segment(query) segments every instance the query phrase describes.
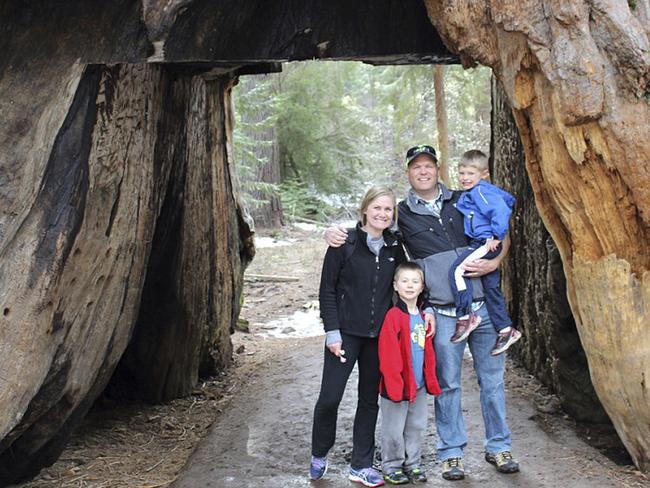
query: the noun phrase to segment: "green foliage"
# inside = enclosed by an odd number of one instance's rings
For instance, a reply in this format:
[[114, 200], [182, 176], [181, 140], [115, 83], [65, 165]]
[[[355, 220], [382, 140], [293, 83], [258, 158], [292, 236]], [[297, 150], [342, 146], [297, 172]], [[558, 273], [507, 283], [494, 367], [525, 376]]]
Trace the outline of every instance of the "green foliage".
[[246, 202], [252, 209], [267, 202], [256, 198], [255, 194], [273, 195], [278, 193], [278, 186], [271, 183], [256, 181], [256, 175], [259, 167], [269, 163], [268, 158], [262, 155], [265, 148], [270, 148], [274, 143], [271, 129], [277, 125], [277, 108], [279, 97], [272, 82], [271, 76], [263, 75], [256, 77], [243, 78], [235, 89], [234, 103], [235, 107], [235, 128], [233, 132], [234, 154], [237, 170]]
[[[371, 184], [391, 185], [400, 196], [408, 185], [404, 174], [404, 154], [406, 149], [415, 144], [430, 143], [437, 147], [437, 134], [432, 65], [375, 67], [356, 62], [328, 62], [285, 63], [281, 74], [241, 78], [251, 80], [255, 86], [242, 99], [235, 89], [236, 111], [259, 111], [263, 106], [269, 115], [253, 123], [237, 114], [238, 126], [244, 133], [235, 132], [235, 145], [238, 171], [255, 170], [255, 165], [265, 163], [254, 158], [253, 146], [273, 142], [259, 140], [259, 136], [269, 124], [275, 124], [283, 183], [280, 189], [285, 214], [312, 218], [331, 214], [338, 205], [330, 205], [334, 193], [347, 202], [357, 199]], [[488, 152], [490, 132], [490, 70], [484, 67], [465, 71], [459, 66], [451, 66], [446, 70], [445, 86], [450, 138], [450, 174], [455, 182], [456, 161], [465, 150], [476, 148]]]
[[329, 222], [337, 214], [336, 209], [327, 203], [312, 189], [306, 186], [300, 181], [296, 179], [291, 179], [283, 182], [280, 186], [280, 192], [282, 204], [285, 216], [294, 221], [295, 217], [323, 222]]
[[357, 67], [354, 63], [312, 62], [286, 64], [280, 82], [282, 96], [278, 104], [278, 134], [281, 162], [285, 175], [315, 186], [318, 190], [327, 192], [349, 191], [350, 183], [359, 167], [363, 166], [365, 154], [363, 140], [369, 129], [362, 119], [356, 94], [350, 89], [354, 82], [354, 72]]

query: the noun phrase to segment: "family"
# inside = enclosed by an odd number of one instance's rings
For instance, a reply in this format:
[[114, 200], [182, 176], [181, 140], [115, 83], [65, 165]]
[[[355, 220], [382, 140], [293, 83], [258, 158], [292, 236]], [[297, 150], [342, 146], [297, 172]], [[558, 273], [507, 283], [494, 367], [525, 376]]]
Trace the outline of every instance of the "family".
[[[325, 476], [328, 466], [327, 454], [334, 445], [338, 408], [354, 364], [358, 364], [358, 397], [353, 429], [353, 448], [348, 479], [372, 487], [388, 484], [424, 483], [428, 479], [421, 461], [422, 444], [427, 425], [427, 395], [435, 395], [435, 421], [438, 435], [437, 456], [442, 464], [442, 478], [449, 480], [464, 479], [463, 451], [468, 441], [461, 408], [461, 369], [465, 344], [469, 345], [480, 389], [480, 401], [485, 429], [485, 459], [504, 474], [520, 471], [511, 453], [511, 436], [506, 419], [504, 377], [505, 357], [503, 353], [522, 336], [511, 324], [500, 289], [499, 264], [509, 249], [508, 223], [515, 198], [488, 182], [488, 157], [478, 149], [465, 152], [459, 161], [459, 181], [462, 191], [452, 191], [438, 181], [438, 158], [432, 145], [411, 147], [406, 154], [406, 174], [411, 187], [405, 200], [397, 204], [395, 195], [389, 188], [375, 187], [367, 191], [359, 207], [359, 222], [354, 230], [332, 225], [324, 235], [329, 246], [324, 260], [319, 293], [321, 314], [326, 333], [323, 371], [320, 392], [314, 411], [309, 479], [318, 480]], [[381, 473], [373, 468], [375, 445], [375, 425], [381, 407]]]

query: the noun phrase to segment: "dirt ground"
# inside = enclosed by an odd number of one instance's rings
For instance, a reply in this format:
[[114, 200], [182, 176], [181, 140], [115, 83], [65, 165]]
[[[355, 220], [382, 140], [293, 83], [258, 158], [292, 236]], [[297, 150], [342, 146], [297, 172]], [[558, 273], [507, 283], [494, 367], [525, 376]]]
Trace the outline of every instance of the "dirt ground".
[[[265, 247], [259, 247], [257, 257], [246, 272], [244, 308], [241, 316], [250, 333], [238, 332], [232, 336], [235, 351], [232, 369], [199, 384], [191, 396], [161, 405], [117, 404], [101, 399], [75, 434], [60, 459], [29, 482], [13, 486], [24, 488], [86, 487], [106, 488], [203, 487], [278, 487], [311, 486], [306, 477], [313, 406], [317, 396], [322, 364], [322, 336], [308, 336], [318, 324], [301, 327], [314, 319], [321, 262], [325, 250], [319, 232], [290, 228], [264, 236]], [[466, 479], [457, 486], [496, 486], [637, 487], [650, 486], [650, 480], [629, 464], [614, 462], [601, 453], [619, 451], [609, 432], [596, 426], [577, 426], [559, 409], [557, 400], [523, 370], [508, 362], [507, 380], [508, 416], [513, 435], [514, 451], [522, 466], [521, 473], [509, 476], [497, 475], [492, 467], [482, 460], [482, 427], [476, 383], [468, 356], [463, 374], [464, 408], [470, 443], [466, 452]], [[345, 475], [351, 449], [351, 428], [355, 405], [353, 376], [340, 410], [337, 444], [330, 455], [332, 465], [326, 479], [318, 483], [322, 488], [351, 486]], [[436, 434], [431, 417], [424, 458], [431, 486], [447, 484], [440, 478], [434, 452]], [[272, 321], [297, 314], [299, 323]], [[286, 245], [273, 246], [273, 237]]]

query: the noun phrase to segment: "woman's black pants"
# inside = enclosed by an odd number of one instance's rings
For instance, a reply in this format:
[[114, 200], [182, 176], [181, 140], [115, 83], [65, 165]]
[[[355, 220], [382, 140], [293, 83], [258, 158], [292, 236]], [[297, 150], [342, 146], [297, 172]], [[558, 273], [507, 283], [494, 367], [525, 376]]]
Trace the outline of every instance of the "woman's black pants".
[[347, 381], [356, 362], [358, 363], [359, 375], [357, 408], [354, 421], [353, 434], [353, 448], [351, 462], [351, 468], [360, 469], [372, 466], [375, 444], [375, 429], [378, 412], [379, 374], [378, 339], [353, 336], [342, 333], [342, 346], [347, 360], [344, 364], [325, 347], [323, 372], [320, 393], [315, 407], [312, 437], [312, 456], [325, 457], [334, 444], [335, 440], [338, 408], [344, 393]]

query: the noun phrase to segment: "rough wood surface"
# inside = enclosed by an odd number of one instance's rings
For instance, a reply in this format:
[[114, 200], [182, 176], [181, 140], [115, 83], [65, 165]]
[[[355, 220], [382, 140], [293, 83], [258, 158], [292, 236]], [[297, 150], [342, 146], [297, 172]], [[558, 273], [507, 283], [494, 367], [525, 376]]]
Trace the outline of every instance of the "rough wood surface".
[[[211, 374], [230, 361], [230, 330], [238, 312], [243, 268], [250, 258], [249, 233], [232, 192], [227, 146], [230, 129], [229, 79], [205, 80], [199, 76], [186, 76], [158, 66], [128, 65], [110, 67], [74, 65], [51, 75], [52, 90], [43, 97], [41, 119], [30, 120], [24, 137], [39, 142], [20, 141], [35, 154], [14, 168], [4, 165], [23, 183], [4, 212], [0, 269], [1, 306], [0, 351], [3, 356], [0, 397], [0, 483], [25, 475], [54, 460], [72, 429], [106, 385], [132, 336], [131, 348], [142, 352], [131, 385], [147, 398], [157, 400], [187, 393], [194, 385], [200, 370]], [[174, 293], [161, 293], [156, 284], [161, 277]], [[58, 127], [42, 122], [58, 117]], [[172, 309], [177, 314], [159, 315]]]
[[526, 170], [523, 149], [507, 96], [494, 76], [492, 80], [491, 157], [491, 175], [495, 183], [518, 197], [511, 223], [511, 236], [514, 243], [502, 267], [503, 288], [514, 323], [524, 334], [525, 340], [509, 351], [509, 355], [514, 356], [531, 372], [558, 395], [564, 410], [580, 421], [605, 423], [609, 420], [592, 386], [585, 355], [566, 294], [566, 281], [558, 249], [545, 227], [535, 204], [534, 195]]
[[505, 89], [514, 113], [526, 156], [526, 165], [539, 211], [560, 252], [567, 279], [568, 297], [589, 362], [590, 372], [597, 394], [638, 467], [650, 470], [650, 388], [646, 380], [650, 372], [650, 348], [647, 341], [648, 334], [647, 285], [650, 254], [650, 107], [649, 103], [650, 57], [648, 38], [648, 2], [596, 1], [559, 2], [548, 0], [537, 2], [513, 2], [425, 0], [430, 18], [448, 47], [459, 54], [465, 66], [478, 62], [492, 67]]
[[476, 61], [493, 67], [514, 109], [537, 206], [562, 256], [570, 300], [598, 395], [636, 462], [646, 470], [650, 463], [650, 412], [647, 408], [650, 349], [646, 340], [650, 230], [648, 0], [638, 0], [632, 12], [626, 2], [487, 2], [425, 0], [428, 14], [450, 51], [427, 22], [420, 0], [352, 1], [213, 2], [201, 0], [26, 2], [11, 0], [1, 3], [0, 66], [0, 314], [0, 483], [26, 475], [55, 458], [73, 428], [105, 386], [132, 336], [131, 348], [119, 370], [152, 400], [182, 393], [197, 376], [229, 361], [229, 333], [237, 314], [243, 264], [251, 257], [250, 232], [232, 185], [230, 87], [229, 74], [245, 65], [306, 58], [358, 59], [373, 62], [455, 61], [457, 52], [466, 65]]

